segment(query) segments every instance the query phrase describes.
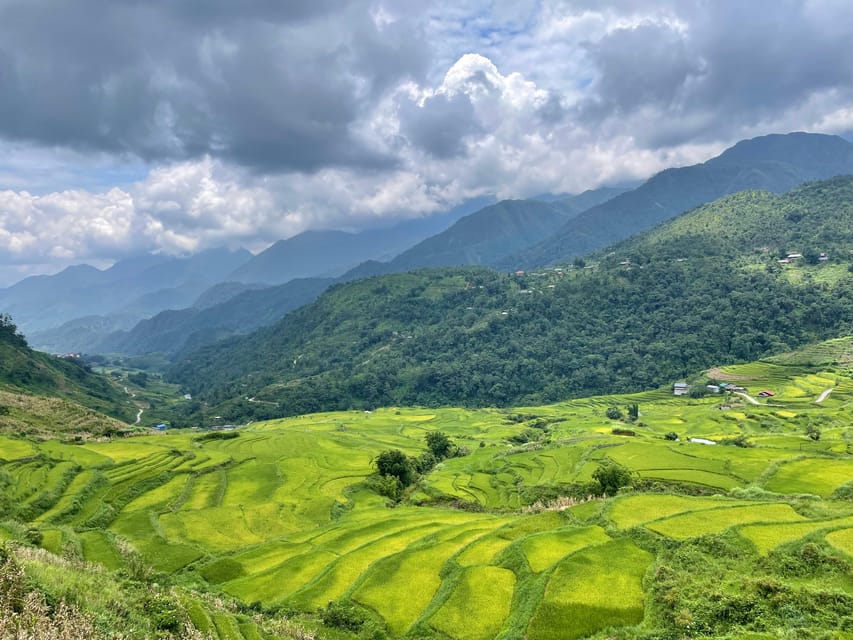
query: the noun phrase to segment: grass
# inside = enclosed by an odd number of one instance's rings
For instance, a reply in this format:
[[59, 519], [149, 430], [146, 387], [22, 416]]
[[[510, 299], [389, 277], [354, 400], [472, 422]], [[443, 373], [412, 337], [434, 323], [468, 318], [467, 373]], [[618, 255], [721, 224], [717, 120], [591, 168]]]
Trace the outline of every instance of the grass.
[[[374, 564], [361, 585], [353, 594], [354, 599], [376, 611], [386, 622], [390, 630], [396, 635], [401, 635], [415, 623], [434, 596], [441, 583], [440, 571], [445, 562], [463, 546], [466, 536], [463, 532], [462, 539], [444, 542], [415, 550], [408, 550], [388, 557]], [[405, 598], [389, 598], [389, 594], [405, 594]]]
[[0, 459], [8, 461], [21, 459], [29, 457], [35, 454], [37, 450], [33, 444], [27, 441], [0, 435]]
[[840, 530], [829, 533], [825, 536], [826, 540], [834, 547], [848, 555], [851, 558], [853, 558], [853, 527]]
[[790, 462], [781, 466], [777, 472], [765, 483], [765, 487], [772, 491], [788, 494], [804, 493], [825, 496], [831, 495], [835, 489], [853, 479], [853, 460], [847, 459], [825, 459], [818, 462], [808, 459]]
[[765, 556], [780, 546], [803, 538], [819, 530], [843, 527], [853, 527], [853, 518], [842, 518], [834, 520], [799, 523], [749, 525], [738, 528], [738, 533], [752, 543], [760, 555]]
[[610, 507], [608, 514], [609, 519], [620, 529], [628, 529], [632, 527], [678, 514], [710, 509], [739, 504], [734, 500], [719, 498], [705, 498], [670, 495], [638, 495], [617, 498]]
[[116, 570], [120, 569], [124, 566], [124, 562], [120, 554], [107, 534], [102, 531], [87, 531], [79, 534], [83, 557], [86, 561], [98, 563], [110, 570]]

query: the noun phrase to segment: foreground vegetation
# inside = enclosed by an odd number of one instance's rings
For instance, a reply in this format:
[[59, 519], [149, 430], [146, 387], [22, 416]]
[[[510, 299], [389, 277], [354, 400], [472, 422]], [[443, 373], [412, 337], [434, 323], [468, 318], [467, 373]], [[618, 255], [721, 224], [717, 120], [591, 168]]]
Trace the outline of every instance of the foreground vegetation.
[[[624, 396], [600, 396], [553, 405], [499, 410], [388, 408], [374, 411], [324, 413], [260, 423], [225, 432], [186, 431], [81, 443], [3, 438], [0, 443], [1, 531], [15, 565], [23, 569], [50, 612], [66, 601], [95, 629], [117, 629], [114, 611], [140, 623], [122, 626], [127, 637], [197, 632], [216, 638], [305, 637], [480, 638], [853, 638], [853, 431], [850, 427], [853, 341], [842, 339], [769, 361], [717, 369], [690, 380], [695, 397], [674, 397], [669, 389]], [[60, 575], [83, 562], [98, 563], [97, 573], [115, 581], [116, 605], [89, 601], [90, 586], [58, 589], [68, 578]], [[409, 487], [393, 493], [376, 471], [381, 455], [398, 451], [412, 461]], [[157, 628], [150, 613], [127, 602], [167, 602], [171, 627]], [[745, 386], [750, 394], [701, 394], [708, 378]], [[767, 401], [755, 396], [766, 389], [776, 394]], [[33, 544], [64, 559], [38, 554]]]

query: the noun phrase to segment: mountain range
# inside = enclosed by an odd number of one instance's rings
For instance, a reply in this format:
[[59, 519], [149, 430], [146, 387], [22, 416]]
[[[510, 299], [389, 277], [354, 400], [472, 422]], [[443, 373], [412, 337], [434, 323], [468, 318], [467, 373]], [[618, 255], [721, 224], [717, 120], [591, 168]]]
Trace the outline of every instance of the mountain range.
[[783, 135], [777, 134], [741, 141], [720, 155], [702, 164], [662, 171], [637, 188], [591, 208], [569, 220], [550, 237], [499, 262], [496, 266], [506, 270], [522, 269], [566, 262], [572, 258], [606, 246], [653, 226], [685, 211], [728, 194], [749, 189], [762, 189], [777, 193], [783, 193], [806, 181], [853, 173], [853, 145], [841, 137], [797, 132]]
[[[152, 256], [121, 262], [105, 273], [86, 266], [71, 268], [57, 276], [28, 279], [0, 293], [0, 307], [12, 313], [37, 347], [53, 351], [148, 353], [155, 350], [174, 354], [237, 333], [245, 333], [274, 322], [319, 295], [333, 281], [341, 282], [428, 267], [482, 265], [509, 271], [561, 263], [617, 241], [723, 195], [751, 188], [781, 193], [805, 181], [853, 172], [853, 145], [836, 136], [798, 133], [766, 136], [741, 142], [717, 157], [699, 165], [665, 170], [633, 189], [604, 188], [569, 197], [544, 200], [506, 200], [468, 212], [464, 206], [441, 216], [403, 223], [392, 228], [353, 233], [338, 231], [307, 232], [278, 242], [256, 256], [235, 253], [239, 263], [234, 269], [208, 269], [203, 287], [200, 279], [174, 279], [171, 286], [142, 292], [125, 284], [135, 271], [167, 270], [175, 259]], [[101, 281], [106, 279], [107, 273], [122, 290], [115, 305], [103, 316], [104, 301], [114, 297]], [[412, 239], [430, 230], [439, 231], [415, 243]], [[68, 319], [63, 326], [46, 328], [44, 324]], [[399, 250], [396, 256], [383, 262], [377, 259]], [[366, 257], [371, 258], [346, 271], [347, 267]], [[140, 295], [127, 301], [132, 290]], [[51, 300], [39, 307], [39, 299]], [[473, 209], [482, 201], [466, 205]]]
[[168, 376], [232, 421], [325, 410], [400, 405], [513, 406], [555, 401], [559, 398], [650, 389], [714, 364], [751, 360], [853, 330], [853, 285], [848, 276], [853, 230], [853, 177], [847, 176], [806, 185], [782, 196], [766, 191], [747, 191], [727, 196], [585, 259], [587, 268], [548, 269], [516, 275], [469, 267], [425, 270], [368, 278], [332, 286], [318, 300], [249, 335], [210, 345], [181, 358]]

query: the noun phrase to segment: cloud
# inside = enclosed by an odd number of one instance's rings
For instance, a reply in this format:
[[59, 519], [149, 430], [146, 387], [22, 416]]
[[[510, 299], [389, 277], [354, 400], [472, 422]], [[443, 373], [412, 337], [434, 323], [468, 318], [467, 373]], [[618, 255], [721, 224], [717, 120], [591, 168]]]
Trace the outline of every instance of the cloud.
[[8, 139], [137, 156], [152, 162], [173, 161], [211, 154], [257, 170], [314, 170], [327, 166], [385, 166], [395, 161], [352, 134], [354, 125], [373, 100], [403, 79], [421, 77], [426, 66], [425, 47], [415, 26], [405, 21], [377, 25], [366, 2], [358, 0], [344, 4], [328, 2], [107, 2], [96, 0], [66, 3], [43, 0], [8, 0], [0, 4], [0, 133]]
[[532, 4], [499, 0], [385, 0], [201, 1], [175, 2], [0, 0], [0, 190], [0, 263], [58, 264], [62, 261], [106, 261], [139, 251], [187, 252], [218, 245], [259, 247], [309, 228], [354, 229], [442, 210], [475, 196], [522, 197], [544, 192], [574, 192], [611, 182], [644, 177], [666, 167], [702, 161], [744, 137], [795, 130], [853, 132], [853, 57], [847, 55], [852, 34], [847, 4], [838, 0], [719, 0], [542, 0]]

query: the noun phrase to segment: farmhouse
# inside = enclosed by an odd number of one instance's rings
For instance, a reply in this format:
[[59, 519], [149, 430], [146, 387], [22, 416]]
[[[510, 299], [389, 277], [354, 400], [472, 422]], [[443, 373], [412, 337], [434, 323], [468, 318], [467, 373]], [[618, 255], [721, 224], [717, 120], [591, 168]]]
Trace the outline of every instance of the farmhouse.
[[689, 385], [685, 382], [677, 382], [673, 384], [673, 394], [677, 396], [686, 395], [689, 391]]
[[774, 392], [769, 390], [763, 390], [757, 394], [757, 396], [763, 398], [776, 396]]

